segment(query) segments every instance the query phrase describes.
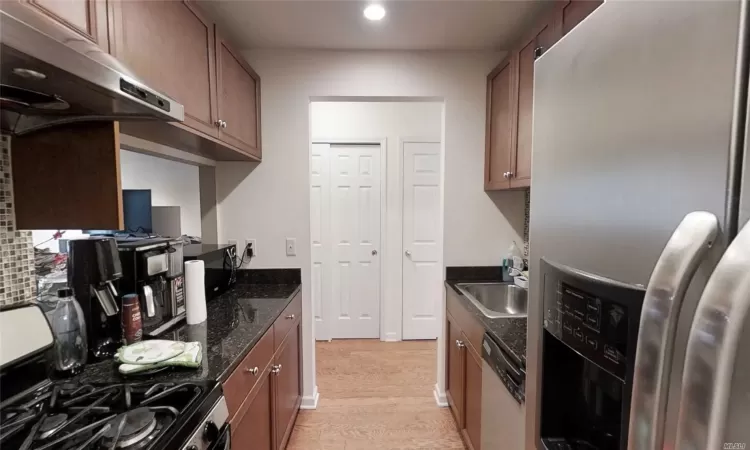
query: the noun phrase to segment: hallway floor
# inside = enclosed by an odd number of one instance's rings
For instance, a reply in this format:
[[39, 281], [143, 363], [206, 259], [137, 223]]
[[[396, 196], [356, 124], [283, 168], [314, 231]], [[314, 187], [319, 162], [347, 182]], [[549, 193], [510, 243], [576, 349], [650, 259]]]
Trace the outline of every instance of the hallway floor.
[[436, 374], [436, 341], [412, 341], [388, 343], [375, 340], [339, 340], [316, 343], [317, 382], [321, 397], [317, 410], [301, 410], [288, 445], [289, 450], [343, 449], [351, 450], [421, 449], [425, 450], [464, 449], [463, 445], [448, 408], [437, 408], [432, 392]]

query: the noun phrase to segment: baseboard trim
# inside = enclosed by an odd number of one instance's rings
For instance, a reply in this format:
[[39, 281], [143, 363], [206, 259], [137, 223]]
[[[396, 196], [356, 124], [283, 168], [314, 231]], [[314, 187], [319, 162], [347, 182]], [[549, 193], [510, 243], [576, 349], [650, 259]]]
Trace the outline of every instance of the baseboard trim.
[[386, 333], [384, 338], [383, 341], [386, 342], [398, 342], [402, 340], [398, 338], [398, 337], [396, 332], [389, 332], [391, 333]]
[[319, 398], [319, 394], [317, 386], [315, 386], [312, 396], [305, 396], [303, 397], [300, 405], [300, 409], [309, 410], [317, 409]]
[[433, 390], [434, 397], [438, 406], [441, 407], [447, 407], [449, 406], [445, 392], [441, 392], [438, 385], [436, 383]]

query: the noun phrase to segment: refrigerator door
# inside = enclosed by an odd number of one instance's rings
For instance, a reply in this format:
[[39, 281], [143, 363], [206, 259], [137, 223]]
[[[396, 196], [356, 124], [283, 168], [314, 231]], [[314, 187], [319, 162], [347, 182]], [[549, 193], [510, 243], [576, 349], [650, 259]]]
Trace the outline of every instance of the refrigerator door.
[[685, 293], [696, 270], [706, 257], [719, 232], [719, 223], [715, 215], [705, 212], [692, 212], [686, 216], [673, 233], [657, 262], [646, 289], [640, 319], [631, 402], [628, 442], [628, 450], [661, 450], [663, 443], [669, 377], [662, 375], [670, 373], [678, 319]]
[[[541, 352], [541, 280], [538, 276], [542, 257], [588, 272], [628, 283], [646, 285], [660, 255], [675, 228], [688, 213], [699, 210], [715, 215], [724, 229], [728, 161], [731, 138], [740, 1], [607, 1], [536, 61], [535, 69], [530, 237], [530, 292], [528, 309], [526, 450], [535, 449], [539, 436]], [[685, 295], [675, 334], [673, 368], [682, 368], [691, 319], [703, 288], [725, 245], [721, 236], [704, 264], [700, 265]], [[669, 396], [680, 397], [681, 369], [670, 373]], [[667, 435], [674, 436], [677, 415], [668, 413], [674, 406], [668, 401]]]
[[750, 440], [750, 353], [746, 350], [750, 341], [750, 226], [745, 226], [725, 252], [709, 281], [699, 303], [689, 336], [684, 374], [683, 378], [676, 444], [677, 450], [734, 449], [744, 448]]

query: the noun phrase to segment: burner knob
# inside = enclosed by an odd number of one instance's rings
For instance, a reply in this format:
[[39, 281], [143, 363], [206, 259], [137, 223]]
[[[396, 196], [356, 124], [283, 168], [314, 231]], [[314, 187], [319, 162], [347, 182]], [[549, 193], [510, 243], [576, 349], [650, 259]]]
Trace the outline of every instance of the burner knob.
[[217, 440], [219, 436], [219, 429], [217, 425], [212, 421], [208, 421], [204, 427], [203, 436], [204, 440], [208, 442], [213, 442]]

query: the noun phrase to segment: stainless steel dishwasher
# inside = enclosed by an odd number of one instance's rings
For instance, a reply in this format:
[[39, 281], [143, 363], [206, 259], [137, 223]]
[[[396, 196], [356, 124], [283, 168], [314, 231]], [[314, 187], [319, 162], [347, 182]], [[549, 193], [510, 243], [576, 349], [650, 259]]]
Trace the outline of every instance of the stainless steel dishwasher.
[[482, 356], [483, 360], [482, 373], [481, 432], [481, 450], [522, 450], [524, 446], [524, 399], [525, 373], [523, 369], [519, 367], [506, 355], [489, 335], [485, 334], [482, 346]]

